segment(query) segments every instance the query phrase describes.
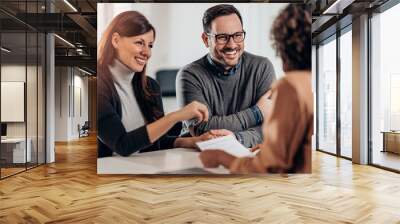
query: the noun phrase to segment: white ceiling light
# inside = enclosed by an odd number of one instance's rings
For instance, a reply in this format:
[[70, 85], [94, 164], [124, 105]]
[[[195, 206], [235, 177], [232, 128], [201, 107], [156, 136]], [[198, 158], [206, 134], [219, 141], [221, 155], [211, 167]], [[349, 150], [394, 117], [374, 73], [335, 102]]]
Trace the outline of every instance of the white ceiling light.
[[70, 42], [60, 36], [56, 34], [53, 35], [65, 43], [73, 48], [75, 48], [75, 45], [74, 45]]
[[10, 53], [12, 51], [6, 48], [2, 47], [0, 48], [2, 52], [3, 51], [7, 53]]
[[78, 12], [78, 11], [68, 0], [64, 0], [64, 1], [73, 11]]

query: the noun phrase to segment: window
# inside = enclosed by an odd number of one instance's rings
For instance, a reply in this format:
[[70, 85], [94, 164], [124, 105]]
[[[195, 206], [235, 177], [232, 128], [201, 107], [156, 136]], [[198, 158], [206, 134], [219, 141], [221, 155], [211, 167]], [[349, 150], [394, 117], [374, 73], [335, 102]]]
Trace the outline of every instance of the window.
[[348, 31], [340, 36], [340, 154], [345, 157], [352, 158], [352, 38], [351, 25]]
[[[0, 76], [2, 99], [8, 99], [8, 103], [3, 101], [0, 107], [1, 114], [6, 115], [1, 118], [2, 130], [2, 138], [0, 146], [0, 178], [4, 178], [11, 175], [18, 173], [45, 163], [45, 60], [46, 56], [45, 49], [45, 34], [29, 26], [7, 14], [0, 12], [0, 17], [10, 22], [0, 24], [0, 44], [1, 48], [0, 67]], [[38, 13], [43, 10], [40, 6], [44, 5], [45, 1], [23, 2], [17, 2], [19, 15], [22, 16], [26, 13]], [[16, 5], [15, 2], [4, 2], [4, 6], [9, 5]], [[12, 102], [10, 95], [13, 95], [16, 100]], [[18, 111], [11, 109], [12, 108], [18, 108]]]
[[318, 142], [317, 149], [328, 152], [332, 153], [336, 153], [336, 75], [336, 41], [335, 37], [331, 37], [332, 40], [324, 44], [319, 45], [318, 52], [318, 112]]
[[399, 99], [400, 95], [400, 64], [398, 60], [398, 52], [400, 52], [400, 46], [398, 42], [400, 35], [397, 29], [392, 28], [397, 27], [400, 20], [400, 5], [397, 5], [381, 13], [373, 15], [371, 19], [371, 83], [370, 112], [371, 128], [370, 133], [372, 144], [371, 162], [376, 165], [387, 167], [393, 169], [400, 170], [400, 103]]

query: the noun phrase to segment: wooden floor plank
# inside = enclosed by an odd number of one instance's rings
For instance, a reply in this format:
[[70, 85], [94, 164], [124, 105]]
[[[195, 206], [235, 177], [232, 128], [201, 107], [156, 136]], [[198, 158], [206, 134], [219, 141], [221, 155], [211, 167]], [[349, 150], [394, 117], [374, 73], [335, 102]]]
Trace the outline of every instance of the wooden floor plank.
[[93, 136], [76, 141], [56, 144], [56, 163], [42, 166], [0, 181], [0, 223], [212, 223], [400, 223], [400, 175], [369, 166], [356, 165], [347, 160], [338, 158], [319, 152], [313, 152], [313, 174], [307, 175], [230, 176], [217, 177], [193, 176], [161, 176], [113, 175], [97, 176], [96, 171], [96, 140]]

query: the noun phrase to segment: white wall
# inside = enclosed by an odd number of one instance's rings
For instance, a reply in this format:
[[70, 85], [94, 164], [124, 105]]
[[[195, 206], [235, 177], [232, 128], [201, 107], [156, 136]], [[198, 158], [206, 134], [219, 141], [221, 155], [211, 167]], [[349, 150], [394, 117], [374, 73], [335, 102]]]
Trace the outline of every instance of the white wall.
[[[1, 76], [2, 74], [1, 81], [11, 81], [24, 82], [26, 85], [26, 71], [28, 71], [28, 75], [32, 74], [32, 71], [35, 70], [36, 75], [36, 67], [32, 66], [28, 66], [16, 64], [7, 64], [1, 66]], [[25, 137], [25, 131], [26, 121], [24, 122], [7, 122], [7, 137]], [[28, 97], [27, 102], [29, 104], [36, 99], [36, 89], [28, 88], [27, 97]], [[28, 127], [28, 137], [31, 132], [29, 130], [31, 130], [33, 126], [32, 121], [36, 121], [36, 114], [28, 113], [27, 115], [27, 119], [29, 123]], [[33, 83], [31, 79], [29, 85], [36, 85], [36, 81]], [[7, 110], [10, 108], [1, 108], [1, 110]], [[32, 105], [36, 108], [36, 103]], [[28, 111], [31, 112], [31, 110]]]
[[69, 108], [68, 101], [68, 87], [69, 83], [68, 68], [66, 67], [56, 67], [55, 70], [55, 141], [67, 141], [68, 137], [68, 127], [67, 123], [68, 113], [68, 106]]
[[[56, 88], [55, 93], [55, 141], [67, 141], [79, 138], [78, 137], [78, 124], [83, 125], [88, 119], [88, 78], [75, 68], [69, 67], [56, 67], [55, 84]], [[79, 109], [77, 105], [81, 104], [82, 114], [79, 113]], [[81, 103], [78, 102], [79, 96], [78, 90], [80, 90], [80, 96]]]
[[[24, 118], [22, 122], [7, 122], [7, 137], [14, 138], [12, 137], [23, 138], [26, 136], [30, 139], [32, 160], [36, 162], [36, 158], [39, 158], [39, 163], [44, 163], [44, 132], [45, 134], [44, 127], [45, 123], [43, 110], [44, 108], [44, 94], [45, 90], [43, 88], [44, 83], [43, 80], [44, 75], [42, 72], [42, 67], [15, 63], [16, 64], [3, 64], [1, 67], [1, 81], [24, 82], [26, 87], [26, 98], [20, 112], [24, 114], [26, 113], [26, 119]], [[13, 108], [7, 107], [1, 107], [2, 112], [13, 113]], [[24, 90], [20, 93], [24, 94]], [[2, 98], [7, 96], [2, 95]], [[37, 157], [37, 153], [40, 155]]]
[[[148, 75], [154, 77], [157, 70], [167, 68], [179, 68], [205, 55], [209, 51], [201, 41], [202, 25], [201, 20], [204, 12], [210, 7], [217, 4], [211, 3], [145, 3], [99, 3], [97, 8], [98, 10], [97, 22], [98, 26], [97, 31], [98, 42], [99, 41], [106, 27], [116, 15], [122, 12], [130, 10], [137, 10], [146, 16], [156, 29], [156, 40], [153, 50], [153, 54], [148, 66]], [[270, 31], [272, 22], [279, 12], [287, 4], [267, 3], [242, 3], [238, 4], [232, 4], [239, 10], [243, 17], [244, 29], [246, 31], [245, 50], [252, 53], [268, 57], [273, 64], [278, 78], [283, 74], [281, 60], [276, 56], [270, 40]]]
[[[1, 68], [1, 80], [4, 81], [11, 81], [26, 82], [25, 75], [26, 77], [26, 69], [25, 65], [11, 64], [7, 64], [9, 65], [2, 65]], [[10, 137], [25, 137], [25, 129], [26, 123], [24, 122], [7, 122], [7, 136]], [[9, 108], [1, 108], [1, 110], [6, 110]]]

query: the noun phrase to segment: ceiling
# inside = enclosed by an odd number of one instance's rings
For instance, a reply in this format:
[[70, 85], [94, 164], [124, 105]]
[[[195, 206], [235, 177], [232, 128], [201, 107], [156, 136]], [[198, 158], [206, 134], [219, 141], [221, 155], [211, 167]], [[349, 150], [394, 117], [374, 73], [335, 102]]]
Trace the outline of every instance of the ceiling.
[[314, 44], [319, 42], [325, 39], [335, 33], [337, 29], [341, 29], [347, 26], [352, 23], [353, 18], [365, 13], [374, 12], [378, 8], [390, 0], [311, 0], [307, 2], [311, 5], [312, 11], [312, 35]]
[[[56, 65], [78, 66], [92, 73], [96, 72], [96, 37], [97, 15], [97, 0], [0, 0], [0, 25], [2, 32], [2, 46], [7, 46], [7, 49], [13, 49], [7, 56], [6, 60], [15, 61], [24, 59], [26, 55], [30, 58], [36, 54], [36, 51], [44, 47], [42, 43], [37, 44], [36, 38], [37, 33], [50, 32], [57, 34], [55, 38], [55, 45]], [[20, 33], [28, 33], [26, 37]], [[30, 32], [36, 33], [34, 35], [29, 33]], [[5, 60], [4, 56], [2, 60]]]
[[[8, 55], [9, 59], [21, 57], [27, 55], [34, 54], [37, 48], [42, 49], [43, 45], [37, 42], [34, 35], [28, 34], [26, 39], [21, 33], [37, 31], [42, 32], [54, 32], [59, 36], [55, 38], [55, 43], [56, 65], [61, 65], [78, 66], [94, 73], [96, 69], [96, 50], [97, 2], [114, 2], [110, 0], [0, 0], [0, 25], [2, 32], [2, 46], [13, 49], [13, 54]], [[351, 17], [366, 11], [375, 9], [389, 0], [290, 0], [284, 2], [305, 2], [311, 6], [313, 17], [312, 31], [313, 41], [324, 38], [335, 31], [337, 24], [346, 25], [346, 22], [342, 23], [338, 23], [338, 21], [345, 21], [345, 16], [351, 23]], [[267, 1], [257, 0], [252, 0], [249, 2], [283, 2], [280, 0], [271, 0]], [[135, 2], [154, 2], [156, 1], [140, 0]], [[128, 0], [120, 0], [117, 2], [134, 2]], [[183, 3], [188, 1], [182, 0]], [[28, 46], [25, 50], [25, 45]]]

